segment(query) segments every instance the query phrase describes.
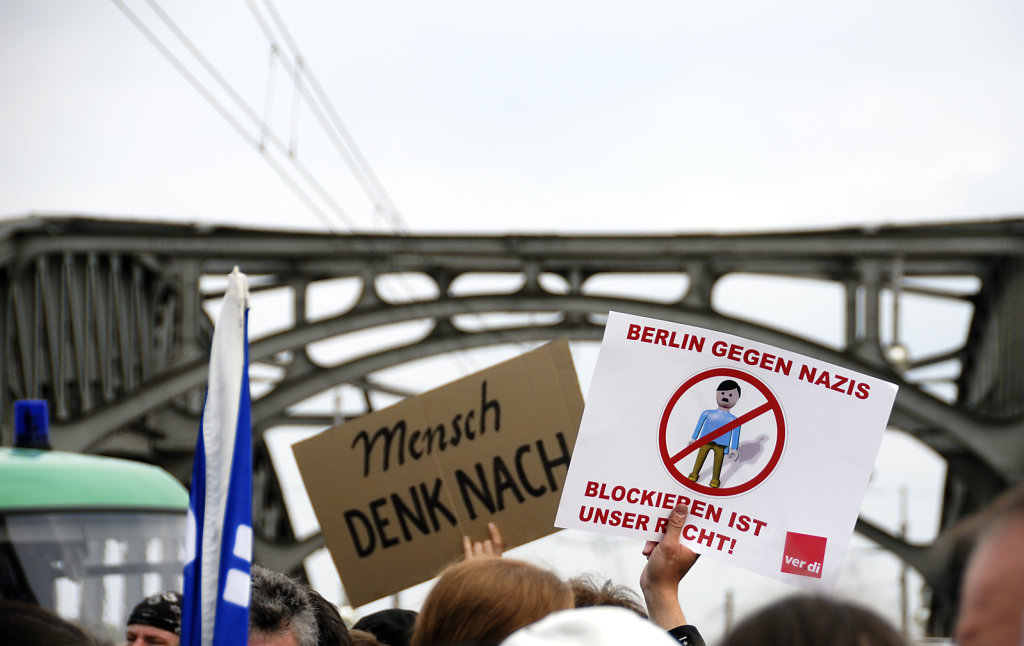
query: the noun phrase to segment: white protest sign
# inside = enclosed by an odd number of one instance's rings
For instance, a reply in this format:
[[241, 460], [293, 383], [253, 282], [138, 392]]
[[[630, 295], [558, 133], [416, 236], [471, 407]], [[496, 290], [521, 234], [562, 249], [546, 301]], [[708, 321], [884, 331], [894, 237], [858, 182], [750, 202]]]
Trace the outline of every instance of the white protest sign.
[[680, 540], [696, 551], [775, 578], [807, 587], [831, 589], [837, 579], [897, 391], [896, 385], [802, 355], [743, 338], [686, 325], [612, 312], [609, 317], [557, 514], [555, 526], [659, 541], [670, 510], [679, 501], [691, 509]]

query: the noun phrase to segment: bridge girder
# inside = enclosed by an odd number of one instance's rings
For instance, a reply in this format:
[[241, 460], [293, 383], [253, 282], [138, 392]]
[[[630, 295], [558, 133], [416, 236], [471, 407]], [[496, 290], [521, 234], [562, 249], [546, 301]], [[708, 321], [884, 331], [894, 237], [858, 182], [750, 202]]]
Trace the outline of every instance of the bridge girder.
[[[949, 463], [942, 524], [954, 523], [1024, 475], [1024, 382], [1018, 365], [1022, 343], [1024, 220], [771, 234], [671, 236], [441, 236], [329, 235], [69, 218], [33, 218], [0, 227], [1, 295], [7, 307], [0, 328], [3, 337], [0, 408], [6, 438], [12, 401], [29, 396], [51, 400], [53, 443], [60, 449], [121, 455], [158, 463], [187, 482], [205, 381], [211, 324], [204, 307], [220, 298], [215, 282], [237, 265], [249, 275], [252, 294], [286, 292], [291, 302], [286, 328], [251, 341], [250, 360], [274, 375], [252, 405], [256, 435], [278, 424], [331, 423], [330, 417], [294, 413], [296, 404], [345, 383], [365, 391], [401, 393], [374, 376], [391, 367], [472, 348], [539, 342], [562, 336], [574, 341], [598, 341], [607, 311], [618, 310], [710, 328], [770, 343], [900, 384], [891, 423], [929, 446]], [[842, 289], [846, 332], [840, 347], [831, 347], [717, 310], [713, 290], [723, 277], [739, 274], [825, 281]], [[910, 367], [959, 361], [955, 401], [943, 401], [904, 377], [908, 366], [891, 364], [883, 347], [882, 310], [895, 291], [968, 302], [975, 310], [963, 344], [935, 357], [918, 358]], [[282, 570], [299, 570], [302, 557], [323, 544], [317, 537], [295, 542], [266, 448], [258, 442], [256, 470], [262, 484], [257, 511], [271, 520], [258, 524], [258, 551]], [[320, 341], [417, 320], [426, 323], [419, 332], [333, 365], [314, 360], [308, 348]], [[591, 278], [609, 274], [643, 276], [654, 274], [686, 277], [689, 286], [678, 299], [630, 298], [589, 289]], [[937, 558], [923, 546], [910, 545], [862, 519], [857, 528], [920, 569], [932, 585], [941, 585]], [[311, 289], [341, 280], [355, 282], [355, 296], [334, 314], [314, 319], [309, 313]], [[512, 292], [456, 293], [460, 278], [495, 274], [516, 277], [520, 283]], [[980, 287], [965, 293], [916, 284], [915, 280], [949, 276], [972, 277]], [[393, 276], [418, 277], [428, 287], [396, 299], [380, 283]], [[527, 325], [470, 320], [530, 313], [544, 322]]]

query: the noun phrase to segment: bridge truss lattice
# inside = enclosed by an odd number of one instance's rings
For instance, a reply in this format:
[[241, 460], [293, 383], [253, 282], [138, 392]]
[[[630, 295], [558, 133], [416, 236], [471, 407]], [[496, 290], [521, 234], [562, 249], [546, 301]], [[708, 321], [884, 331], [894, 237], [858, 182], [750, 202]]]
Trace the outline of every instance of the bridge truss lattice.
[[[319, 535], [297, 541], [262, 434], [278, 425], [325, 427], [339, 420], [339, 411], [310, 412], [305, 403], [343, 386], [364, 395], [364, 409], [417, 391], [388, 383], [388, 370], [424, 359], [505, 344], [520, 347], [562, 336], [576, 342], [599, 342], [610, 309], [685, 323], [759, 340], [898, 383], [900, 390], [890, 423], [934, 450], [947, 464], [941, 524], [951, 525], [1024, 477], [1024, 270], [1024, 220], [741, 235], [501, 236], [331, 235], [51, 217], [9, 222], [0, 227], [0, 294], [6, 309], [0, 320], [0, 420], [9, 443], [13, 400], [40, 397], [50, 400], [54, 448], [134, 458], [161, 465], [187, 484], [204, 390], [212, 325], [209, 312], [221, 295], [218, 281], [237, 265], [249, 276], [251, 293], [276, 298], [279, 323], [250, 342], [255, 455], [257, 559], [280, 570], [301, 572], [303, 559], [323, 544]], [[725, 311], [716, 300], [716, 289], [736, 275], [824, 284], [836, 298], [820, 299], [818, 290], [800, 304], [810, 312], [837, 309], [843, 330], [834, 342], [823, 342]], [[955, 604], [955, 578], [949, 577], [947, 556], [928, 545], [914, 545], [862, 518], [857, 529], [918, 569], [932, 588], [932, 630], [947, 631]], [[955, 345], [924, 357], [905, 352], [924, 329], [887, 330], [908, 297], [945, 301], [970, 310], [963, 336]], [[667, 279], [683, 287], [652, 296], [638, 285]], [[319, 349], [328, 343], [344, 349], [339, 358], [324, 359]]]

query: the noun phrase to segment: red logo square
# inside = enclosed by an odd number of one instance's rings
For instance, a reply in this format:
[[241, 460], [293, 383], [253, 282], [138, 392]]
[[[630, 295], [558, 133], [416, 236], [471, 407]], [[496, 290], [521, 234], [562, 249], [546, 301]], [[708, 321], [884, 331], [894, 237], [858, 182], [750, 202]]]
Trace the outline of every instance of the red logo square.
[[787, 532], [782, 564], [781, 572], [817, 578], [821, 578], [827, 539], [823, 537], [792, 532]]

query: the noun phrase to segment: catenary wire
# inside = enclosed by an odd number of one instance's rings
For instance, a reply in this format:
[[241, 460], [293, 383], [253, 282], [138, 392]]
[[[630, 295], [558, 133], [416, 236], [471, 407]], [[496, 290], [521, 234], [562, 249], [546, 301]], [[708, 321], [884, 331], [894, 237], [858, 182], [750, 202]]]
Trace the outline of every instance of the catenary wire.
[[[278, 58], [294, 80], [295, 88], [310, 108], [314, 116], [374, 205], [376, 211], [386, 213], [388, 220], [387, 225], [394, 235], [404, 239], [412, 251], [427, 266], [431, 262], [417, 242], [411, 238], [407, 228], [396, 207], [339, 117], [331, 102], [316, 79], [310, 66], [306, 64], [297, 45], [271, 0], [262, 0], [266, 9], [295, 62], [292, 66], [286, 55]], [[253, 0], [245, 0], [257, 23], [271, 47], [280, 52], [276, 35]], [[471, 359], [459, 351], [451, 355], [465, 373], [474, 372], [476, 367]], [[411, 297], [414, 291], [403, 278], [399, 278], [398, 283], [404, 294]], [[308, 80], [315, 96], [311, 96], [302, 79]], [[476, 318], [481, 318], [481, 313], [475, 312]]]
[[[269, 155], [268, 150], [239, 120], [186, 66], [134, 12], [121, 0], [111, 0], [115, 5], [129, 20], [214, 109], [247, 141], [259, 151], [271, 167], [330, 232], [337, 232], [336, 228], [324, 211], [287, 171]], [[263, 122], [212, 67], [170, 19], [151, 1], [147, 0], [168, 27], [177, 35], [222, 87], [239, 105], [243, 111], [259, 127]], [[349, 228], [354, 228], [352, 221], [307, 169], [296, 160], [292, 159], [292, 165], [307, 183]], [[269, 139], [280, 150], [285, 148], [270, 130]]]
[[[145, 0], [157, 15], [200, 64], [234, 101], [243, 112], [261, 131], [268, 140], [283, 154], [287, 154], [288, 148], [267, 125], [199, 50], [155, 0]], [[355, 223], [305, 167], [294, 156], [290, 156], [290, 161], [318, 195], [351, 230], [355, 228]], [[261, 144], [260, 151], [264, 153], [265, 149]], [[328, 228], [333, 231], [333, 227]]]
[[[389, 227], [395, 235], [406, 239], [411, 249], [425, 264], [429, 264], [429, 259], [415, 240], [411, 238], [406, 224], [395, 204], [350, 134], [309, 65], [305, 63], [297, 44], [284, 23], [272, 0], [261, 0], [295, 62], [294, 68], [290, 67], [287, 57], [279, 58], [289, 71], [294, 71], [297, 87], [305, 98], [313, 113], [340, 153], [378, 210], [386, 215]], [[254, 0], [246, 0], [260, 27], [271, 46], [277, 46], [277, 39], [255, 4]], [[455, 357], [467, 372], [472, 372], [462, 355], [456, 352]], [[299, 82], [299, 72], [306, 79], [314, 96], [310, 96], [305, 85]], [[472, 312], [481, 321], [483, 315], [479, 312]], [[520, 342], [515, 344], [525, 348], [529, 345]]]
[[[346, 127], [311, 69], [303, 64], [303, 59], [297, 44], [284, 23], [272, 0], [262, 0], [267, 11], [295, 61], [295, 77], [299, 79], [299, 72], [308, 82], [314, 96], [309, 96], [303, 85], [297, 83], [297, 87], [302, 91], [310, 107], [324, 111], [316, 115], [325, 131], [333, 133], [332, 140], [361, 185], [376, 207], [385, 212], [391, 220], [391, 228], [397, 233], [407, 235], [407, 228], [390, 196], [382, 184]], [[257, 22], [267, 38], [273, 45], [277, 43], [272, 31], [256, 7], [253, 0], [246, 0], [256, 18]], [[282, 59], [283, 64], [288, 65], [287, 59]]]

